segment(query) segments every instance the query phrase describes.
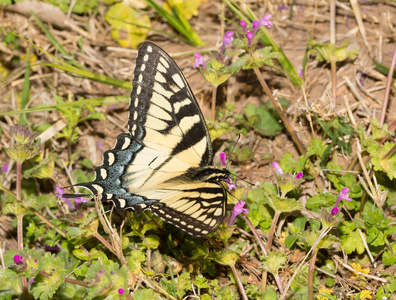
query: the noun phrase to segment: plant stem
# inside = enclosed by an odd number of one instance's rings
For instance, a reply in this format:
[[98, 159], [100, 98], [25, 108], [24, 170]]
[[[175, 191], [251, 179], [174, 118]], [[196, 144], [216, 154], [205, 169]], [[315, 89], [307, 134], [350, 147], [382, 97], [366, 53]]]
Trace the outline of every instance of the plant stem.
[[245, 212], [242, 212], [242, 216], [252, 231], [259, 245], [262, 250], [264, 256], [267, 256], [267, 252], [264, 244], [261, 238], [253, 225]]
[[[18, 251], [23, 251], [24, 246], [23, 243], [23, 218], [24, 214], [20, 212], [17, 216], [17, 243]], [[17, 199], [18, 201], [22, 201], [21, 197], [21, 193], [22, 171], [22, 162], [17, 162], [17, 170], [16, 191]], [[29, 299], [29, 295], [27, 281], [25, 277], [21, 277], [22, 286], [25, 299]]]
[[275, 214], [272, 221], [268, 237], [267, 245], [266, 250], [269, 252], [271, 250], [272, 242], [275, 232], [276, 227], [280, 214], [280, 213], [275, 211]]
[[111, 252], [117, 256], [116, 250], [113, 247], [108, 241], [97, 232], [96, 231], [93, 235], [107, 247]]
[[318, 251], [319, 250], [315, 249], [312, 254], [312, 256], [309, 263], [308, 272], [308, 298], [309, 300], [313, 300], [313, 278], [315, 266], [315, 263]]
[[244, 288], [241, 280], [238, 273], [236, 268], [234, 264], [231, 264], [230, 266], [233, 272], [238, 284], [239, 288], [240, 291], [244, 300], [248, 300], [248, 298], [246, 294], [246, 292]]
[[396, 53], [394, 53], [390, 67], [387, 79], [386, 87], [382, 109], [380, 117], [380, 126], [382, 126], [383, 125], [385, 120], [386, 110], [388, 106], [390, 90], [391, 89], [391, 85], [393, 78], [394, 64], [395, 66], [396, 60]]
[[[271, 91], [264, 80], [258, 67], [253, 68], [255, 73], [258, 78], [261, 85], [265, 92], [268, 96], [279, 116], [283, 122], [293, 141], [302, 155], [306, 155], [306, 150], [305, 148], [297, 136], [293, 128], [284, 113], [281, 107], [274, 97]], [[308, 160], [309, 168], [311, 173], [315, 179], [318, 188], [321, 192], [323, 189], [323, 185], [316, 173], [314, 166], [310, 160]]]
[[213, 86], [212, 89], [212, 100], [211, 107], [212, 111], [211, 116], [211, 120], [212, 124], [214, 124], [215, 118], [216, 101], [217, 93], [217, 86]]

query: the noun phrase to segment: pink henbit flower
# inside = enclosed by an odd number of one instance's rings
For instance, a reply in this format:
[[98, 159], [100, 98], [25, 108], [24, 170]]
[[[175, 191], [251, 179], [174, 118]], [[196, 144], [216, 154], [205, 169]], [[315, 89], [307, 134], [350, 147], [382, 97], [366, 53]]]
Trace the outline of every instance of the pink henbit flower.
[[256, 34], [257, 31], [259, 27], [260, 27], [259, 22], [258, 20], [254, 20], [252, 24], [253, 32], [253, 34]]
[[252, 32], [248, 32], [247, 34], [248, 42], [249, 47], [251, 44], [252, 38], [253, 40], [254, 34]]
[[230, 191], [231, 191], [236, 188], [236, 185], [235, 185], [230, 177], [227, 178], [223, 180], [227, 186]]
[[57, 195], [56, 193], [55, 197], [59, 197], [68, 205], [71, 210], [74, 210], [74, 206], [73, 206], [68, 198], [63, 197], [63, 194], [65, 194], [64, 189], [60, 187], [56, 187]]
[[275, 169], [276, 173], [278, 173], [280, 175], [284, 176], [284, 173], [282, 169], [278, 163], [276, 162], [272, 162], [272, 165]]
[[124, 289], [120, 288], [118, 291], [118, 292], [120, 295], [124, 294]]
[[86, 203], [90, 201], [89, 199], [86, 199], [82, 197], [76, 197], [78, 198], [74, 198], [74, 204], [76, 209], [79, 209], [79, 204], [84, 203]]
[[225, 50], [225, 46], [229, 44], [231, 44], [234, 39], [233, 34], [234, 36], [234, 32], [232, 31], [227, 31], [224, 35], [223, 40], [223, 44], [221, 50], [221, 54], [224, 54]]
[[19, 265], [22, 265], [23, 263], [23, 257], [19, 255], [15, 255], [14, 258], [14, 262]]
[[352, 201], [353, 199], [349, 197], [349, 188], [345, 187], [344, 187], [340, 192], [334, 207], [332, 210], [331, 215], [334, 216], [339, 212], [338, 206], [341, 201], [344, 200], [348, 201]]
[[226, 167], [226, 154], [223, 152], [221, 152], [220, 155], [220, 157], [223, 167]]
[[265, 26], [269, 28], [273, 27], [273, 25], [270, 21], [270, 19], [272, 16], [271, 14], [267, 14], [263, 16], [260, 20], [259, 25], [261, 26]]
[[9, 167], [8, 163], [4, 163], [1, 169], [1, 171], [4, 171], [2, 172], [7, 173]]
[[245, 204], [245, 201], [240, 201], [235, 205], [231, 216], [230, 219], [228, 226], [231, 226], [233, 224], [235, 217], [243, 212], [245, 212], [247, 215], [249, 212], [249, 210], [244, 208], [243, 208]]
[[201, 54], [198, 52], [197, 52], [195, 53], [194, 54], [195, 59], [196, 57], [195, 61], [195, 65], [194, 63], [193, 68], [199, 68], [201, 66], [205, 68], [207, 68], [203, 58]]
[[246, 21], [242, 20], [241, 19], [240, 24], [242, 28], [242, 32], [245, 32], [246, 30]]

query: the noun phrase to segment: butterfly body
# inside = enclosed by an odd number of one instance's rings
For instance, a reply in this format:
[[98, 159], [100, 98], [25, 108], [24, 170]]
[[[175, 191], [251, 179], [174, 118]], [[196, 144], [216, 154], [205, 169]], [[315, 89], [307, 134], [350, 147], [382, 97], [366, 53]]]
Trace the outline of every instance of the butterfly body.
[[229, 177], [229, 170], [212, 167], [213, 151], [208, 130], [196, 100], [184, 76], [172, 58], [164, 51], [153, 43], [145, 42], [139, 49], [134, 76], [129, 112], [128, 132], [118, 135], [115, 147], [105, 152], [102, 165], [95, 168], [96, 178], [92, 182], [76, 184], [89, 190], [95, 195], [98, 195], [104, 203], [110, 201], [119, 209], [131, 209], [137, 211], [149, 210], [166, 221], [195, 236], [203, 236], [215, 230], [222, 221], [225, 215], [227, 199], [227, 193], [220, 181]]

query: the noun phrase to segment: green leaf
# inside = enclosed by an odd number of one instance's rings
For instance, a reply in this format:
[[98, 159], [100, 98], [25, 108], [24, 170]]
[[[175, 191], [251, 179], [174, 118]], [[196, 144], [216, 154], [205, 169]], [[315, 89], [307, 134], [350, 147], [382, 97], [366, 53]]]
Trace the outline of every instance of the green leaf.
[[36, 299], [39, 298], [45, 300], [52, 298], [55, 293], [60, 286], [60, 285], [64, 283], [64, 279], [68, 271], [63, 264], [60, 258], [54, 257], [56, 256], [48, 252], [39, 260], [39, 266], [40, 272], [44, 272], [49, 276], [45, 276], [40, 273], [34, 278], [35, 281], [31, 288], [33, 295]]
[[146, 257], [144, 253], [140, 250], [132, 250], [130, 254], [131, 255], [127, 257], [129, 269], [132, 273], [136, 274], [140, 274], [139, 273], [141, 269], [141, 263], [145, 261], [146, 259]]
[[138, 243], [139, 250], [140, 249], [157, 249], [159, 245], [160, 241], [158, 236], [156, 235], [148, 235], [143, 241], [142, 243]]
[[[341, 245], [348, 255], [355, 251], [359, 254], [362, 254], [364, 251], [364, 244], [361, 237], [360, 236], [359, 232], [356, 230], [357, 231], [353, 231], [348, 234], [341, 237]], [[364, 232], [363, 235], [364, 237]]]
[[141, 288], [139, 289], [133, 293], [133, 299], [138, 300], [151, 300], [156, 299], [160, 296], [159, 295], [155, 293], [152, 289], [148, 288]]
[[384, 252], [382, 256], [382, 262], [386, 265], [395, 265], [396, 263], [396, 244], [394, 244], [390, 247], [392, 247], [392, 251], [389, 249]]
[[373, 144], [369, 147], [367, 149], [369, 152], [372, 159], [371, 161], [373, 165], [375, 171], [382, 171], [386, 172], [390, 180], [396, 178], [396, 156], [394, 153], [390, 158], [385, 158], [389, 151], [395, 147], [395, 143], [385, 142], [384, 146], [381, 149], [379, 145]]
[[253, 128], [256, 132], [264, 136], [274, 136], [280, 134], [283, 128], [283, 126], [278, 122], [279, 118], [275, 113], [274, 110], [269, 108], [268, 105], [261, 105], [258, 107], [252, 104], [249, 104], [244, 107], [244, 113], [247, 120], [247, 124]]

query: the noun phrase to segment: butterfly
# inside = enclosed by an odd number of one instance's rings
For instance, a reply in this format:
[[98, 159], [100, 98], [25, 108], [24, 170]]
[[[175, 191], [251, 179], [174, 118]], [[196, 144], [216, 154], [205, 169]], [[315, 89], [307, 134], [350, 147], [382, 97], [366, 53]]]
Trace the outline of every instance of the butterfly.
[[[208, 129], [198, 104], [183, 74], [172, 58], [163, 50], [153, 43], [145, 42], [139, 48], [135, 69], [129, 109], [128, 131], [119, 135], [114, 148], [104, 152], [102, 165], [95, 168], [96, 178], [92, 181], [75, 185], [87, 189], [106, 203], [112, 202], [117, 209], [130, 209], [138, 212], [150, 209], [157, 216], [194, 236], [201, 237], [213, 232], [222, 222], [226, 213], [227, 192], [221, 181], [228, 178], [230, 171], [213, 167], [213, 150]], [[68, 194], [68, 198], [80, 196], [82, 194]]]

